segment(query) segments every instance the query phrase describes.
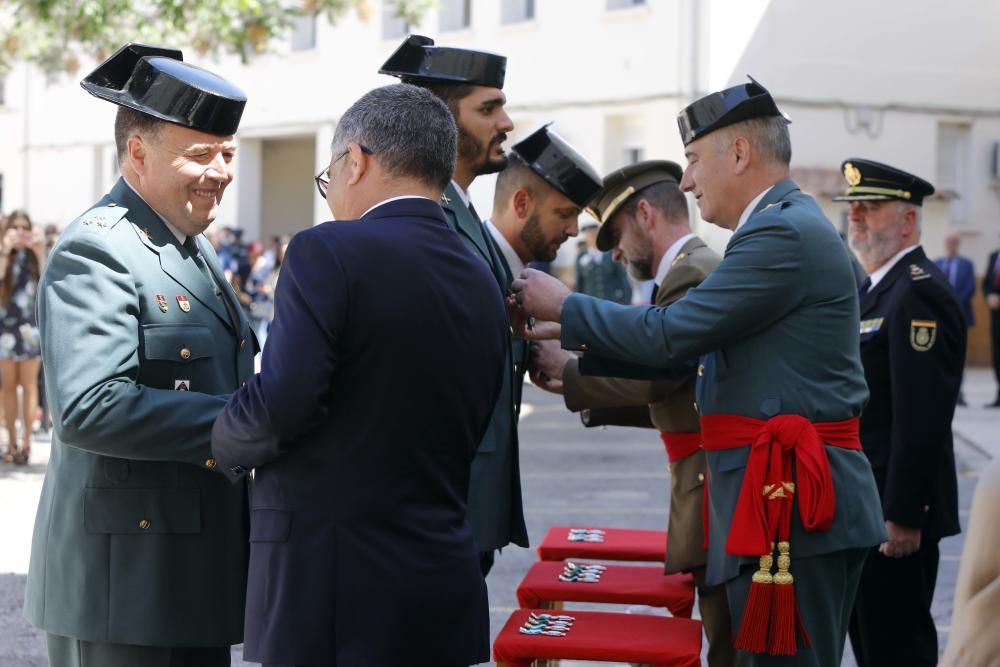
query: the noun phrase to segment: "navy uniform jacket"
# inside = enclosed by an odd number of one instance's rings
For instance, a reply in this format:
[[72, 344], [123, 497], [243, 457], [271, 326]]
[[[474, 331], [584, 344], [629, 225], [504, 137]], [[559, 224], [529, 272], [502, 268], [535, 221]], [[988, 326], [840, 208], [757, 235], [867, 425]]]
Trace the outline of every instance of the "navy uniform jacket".
[[[527, 548], [528, 539], [523, 510], [519, 463], [519, 445], [517, 428], [527, 349], [526, 343], [511, 331], [509, 323], [505, 322], [502, 329], [508, 333], [508, 348], [504, 365], [503, 383], [488, 426], [473, 463], [468, 503], [469, 519], [473, 527], [477, 544], [481, 552], [493, 551], [512, 543]], [[496, 284], [507, 290], [513, 280], [489, 232], [464, 203], [452, 182], [444, 191], [441, 202], [450, 227], [457, 232], [471, 250], [492, 268]]]
[[[242, 642], [248, 531], [246, 485], [232, 485], [217, 469], [210, 450], [210, 430], [228, 395], [252, 374], [255, 348], [248, 324], [207, 240], [195, 238], [214, 279], [214, 286], [153, 210], [121, 180], [96, 206], [68, 226], [51, 253], [39, 286], [38, 311], [46, 385], [54, 426], [51, 454], [38, 506], [25, 599], [25, 615], [32, 624], [51, 633], [90, 641], [156, 646], [223, 646]], [[239, 319], [233, 323], [223, 298]]]
[[575, 262], [576, 276], [574, 291], [609, 300], [622, 304], [631, 304], [632, 290], [627, 273], [623, 265], [614, 261], [611, 251], [602, 252], [601, 261], [595, 261], [590, 253], [586, 250], [578, 254]]
[[946, 277], [919, 246], [902, 257], [872, 290], [861, 296], [861, 356], [871, 397], [861, 417], [861, 443], [872, 465], [881, 496], [885, 518], [905, 526], [923, 529], [923, 540], [930, 541], [959, 533], [957, 484], [951, 425], [963, 371], [966, 348], [966, 328], [963, 314]]
[[276, 289], [275, 315], [259, 374], [234, 395], [214, 426], [213, 450], [220, 465], [235, 478], [255, 467], [251, 513], [251, 553], [247, 601], [245, 657], [254, 662], [365, 667], [395, 667], [413, 662], [415, 656], [440, 665], [477, 663], [489, 659], [488, 603], [477, 550], [466, 515], [470, 465], [496, 400], [507, 337], [502, 293], [488, 270], [447, 226], [439, 204], [423, 199], [405, 199], [382, 204], [357, 221], [330, 222], [298, 233], [290, 244]]
[[[570, 295], [563, 307], [562, 342], [566, 349], [580, 349], [615, 360], [662, 368], [703, 356], [696, 392], [700, 414], [732, 414], [765, 420], [780, 414], [801, 415], [814, 422], [839, 421], [859, 416], [868, 395], [858, 347], [858, 297], [852, 264], [844, 244], [811, 197], [802, 194], [792, 180], [779, 181], [760, 202], [746, 223], [732, 235], [720, 265], [698, 286], [667, 308], [623, 306], [581, 295]], [[836, 497], [835, 520], [827, 532], [804, 532], [795, 500], [791, 538], [793, 558], [814, 556], [848, 548], [873, 546], [886, 540], [885, 528], [871, 468], [863, 452], [827, 447]], [[724, 551], [749, 452], [749, 446], [707, 453], [710, 496], [710, 536], [707, 583], [712, 586], [737, 576], [741, 562], [757, 564], [757, 559], [739, 559]]]

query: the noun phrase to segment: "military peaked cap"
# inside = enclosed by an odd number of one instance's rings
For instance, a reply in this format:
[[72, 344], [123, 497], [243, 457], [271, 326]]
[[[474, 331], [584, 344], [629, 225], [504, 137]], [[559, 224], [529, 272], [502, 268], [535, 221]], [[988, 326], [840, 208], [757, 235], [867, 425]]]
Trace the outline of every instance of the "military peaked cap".
[[848, 187], [844, 195], [835, 197], [833, 201], [862, 201], [899, 200], [921, 207], [924, 198], [933, 194], [935, 190], [932, 184], [922, 178], [885, 164], [861, 158], [849, 158], [841, 166]]
[[588, 212], [601, 223], [597, 239], [597, 248], [603, 251], [612, 249], [614, 244], [608, 223], [612, 218], [633, 196], [641, 194], [642, 190], [652, 185], [664, 182], [673, 182], [679, 186], [684, 171], [678, 163], [665, 160], [650, 160], [631, 165], [614, 171], [605, 176], [602, 189], [595, 198]]
[[236, 133], [246, 102], [246, 94], [234, 84], [210, 72], [182, 61], [183, 57], [180, 50], [129, 43], [122, 47], [83, 80], [80, 85], [94, 96], [168, 122], [218, 136], [228, 136]]
[[705, 96], [681, 110], [678, 116], [678, 123], [682, 141], [685, 146], [697, 139], [725, 126], [758, 117], [780, 116], [790, 122], [790, 118], [779, 110], [771, 94], [760, 84], [750, 76], [750, 82], [731, 87]]
[[427, 84], [441, 83], [452, 84], [470, 84], [503, 89], [507, 57], [488, 52], [448, 47], [435, 46], [433, 39], [419, 35], [410, 35], [385, 62], [378, 73], [399, 77], [405, 82]]
[[531, 169], [557, 190], [581, 207], [587, 206], [602, 186], [601, 178], [589, 163], [563, 139], [553, 131], [549, 130], [547, 124], [513, 146], [512, 151], [525, 161]]

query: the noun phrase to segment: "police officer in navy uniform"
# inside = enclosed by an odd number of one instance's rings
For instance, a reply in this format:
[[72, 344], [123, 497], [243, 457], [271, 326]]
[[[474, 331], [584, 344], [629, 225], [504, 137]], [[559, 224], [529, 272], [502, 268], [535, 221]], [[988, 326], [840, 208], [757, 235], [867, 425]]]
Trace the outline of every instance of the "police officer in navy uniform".
[[860, 346], [870, 399], [862, 414], [860, 431], [863, 448], [873, 467], [885, 517], [888, 541], [871, 550], [864, 567], [850, 625], [850, 638], [860, 667], [895, 665], [922, 667], [938, 664], [937, 632], [930, 612], [939, 562], [939, 539], [959, 533], [956, 470], [951, 426], [966, 354], [966, 323], [954, 292], [946, 277], [920, 246], [922, 201], [935, 191], [931, 183], [899, 169], [866, 159], [850, 158], [841, 165], [849, 189], [836, 200], [849, 202], [849, 242], [869, 276], [860, 291]]
[[[508, 165], [503, 143], [514, 126], [504, 108], [506, 97], [503, 90], [507, 58], [493, 53], [434, 45], [433, 39], [411, 34], [380, 68], [379, 72], [431, 90], [447, 104], [458, 126], [458, 155], [453, 179], [440, 198], [449, 226], [461, 236], [469, 248], [489, 266], [502, 290], [506, 292], [515, 276], [509, 275], [497, 246], [469, 198], [468, 188], [477, 176], [501, 171]], [[481, 556], [481, 565], [484, 577], [492, 567], [496, 551], [512, 543], [527, 548], [528, 538], [523, 513], [517, 428], [520, 406], [520, 389], [527, 359], [527, 344], [511, 334], [502, 387], [488, 428], [474, 459], [469, 487], [468, 515]]]
[[139, 666], [218, 667], [230, 664], [230, 646], [242, 642], [248, 551], [247, 486], [229, 484], [209, 448], [212, 425], [229, 395], [253, 374], [255, 346], [250, 327], [203, 231], [215, 217], [224, 191], [232, 180], [235, 136], [247, 98], [233, 83], [182, 61], [181, 51], [129, 43], [81, 82], [89, 93], [120, 106], [114, 125], [121, 177], [108, 194], [68, 226], [53, 249], [38, 289], [38, 317], [54, 431], [50, 458], [37, 511], [25, 597], [25, 615], [31, 624], [47, 632], [50, 663], [55, 667], [135, 667]]

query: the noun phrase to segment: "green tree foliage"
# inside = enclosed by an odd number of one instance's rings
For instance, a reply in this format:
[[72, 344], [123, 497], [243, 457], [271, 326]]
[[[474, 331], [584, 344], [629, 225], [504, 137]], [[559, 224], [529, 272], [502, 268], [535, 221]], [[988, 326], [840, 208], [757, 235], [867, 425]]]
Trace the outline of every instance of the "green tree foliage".
[[[366, 20], [381, 0], [0, 0], [0, 73], [17, 60], [31, 62], [47, 72], [76, 71], [83, 56], [101, 60], [126, 42], [171, 45], [193, 50], [200, 55], [236, 54], [246, 61], [255, 53], [265, 52], [273, 39], [287, 34], [295, 18], [306, 15], [315, 15], [334, 22], [352, 7]], [[395, 5], [396, 13], [414, 25], [435, 0], [390, 0]]]

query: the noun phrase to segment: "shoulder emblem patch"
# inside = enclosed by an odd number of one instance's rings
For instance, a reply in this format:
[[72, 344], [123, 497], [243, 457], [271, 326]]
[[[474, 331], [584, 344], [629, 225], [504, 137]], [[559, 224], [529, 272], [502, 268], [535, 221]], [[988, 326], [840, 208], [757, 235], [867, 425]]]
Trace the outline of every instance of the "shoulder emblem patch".
[[916, 264], [910, 264], [910, 275], [911, 281], [916, 281], [925, 279], [930, 278], [930, 274], [922, 268]]
[[936, 338], [936, 329], [937, 325], [936, 321], [926, 320], [911, 320], [910, 342], [913, 348], [919, 352], [925, 352], [930, 350], [934, 345]]

